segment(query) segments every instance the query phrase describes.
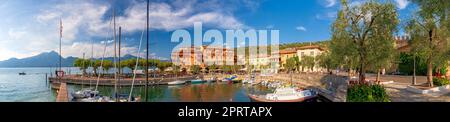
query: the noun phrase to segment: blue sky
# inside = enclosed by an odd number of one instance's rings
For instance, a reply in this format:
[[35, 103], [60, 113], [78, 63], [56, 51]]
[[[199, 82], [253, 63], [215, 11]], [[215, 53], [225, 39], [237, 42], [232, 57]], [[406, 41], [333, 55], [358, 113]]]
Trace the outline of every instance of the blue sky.
[[[13, 57], [22, 58], [53, 50], [57, 50], [59, 45], [59, 19], [63, 20], [63, 57], [74, 56], [81, 57], [84, 52], [87, 57], [91, 56], [91, 47], [94, 47], [94, 57], [102, 57], [105, 42], [107, 47], [106, 56], [112, 56], [112, 47], [110, 43], [112, 31], [110, 23], [113, 6], [117, 11], [117, 25], [123, 27], [124, 42], [123, 53], [137, 55], [140, 37], [145, 28], [146, 4], [144, 0], [25, 0], [1, 0], [0, 5], [0, 48], [0, 60], [5, 60]], [[217, 29], [221, 30], [232, 29], [255, 29], [280, 30], [280, 43], [319, 41], [330, 39], [330, 26], [334, 20], [340, 7], [339, 0], [224, 0], [151, 0], [150, 7], [150, 39], [151, 43], [150, 50], [152, 56], [159, 58], [166, 59], [170, 57], [170, 52], [177, 43], [170, 43], [171, 33], [178, 29], [193, 30], [193, 22], [203, 22], [203, 29]], [[401, 21], [409, 17], [415, 9], [407, 0], [392, 0], [397, 6]], [[350, 0], [351, 4], [357, 4], [364, 1], [358, 0]]]

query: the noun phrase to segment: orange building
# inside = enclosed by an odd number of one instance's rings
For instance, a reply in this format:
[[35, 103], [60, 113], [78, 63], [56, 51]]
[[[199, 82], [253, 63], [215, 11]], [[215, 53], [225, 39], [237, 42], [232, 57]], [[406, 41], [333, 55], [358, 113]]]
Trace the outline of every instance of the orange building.
[[[179, 48], [178, 51], [172, 52], [172, 62], [179, 62], [174, 64], [180, 66], [182, 70], [183, 69], [187, 71], [190, 71], [191, 66], [197, 65], [201, 67], [204, 71], [208, 65], [209, 66], [208, 64], [214, 64], [219, 66], [222, 65], [226, 64], [226, 61], [231, 61], [236, 64], [236, 57], [234, 54], [234, 50], [226, 49], [227, 48], [215, 47], [202, 46], [198, 47], [187, 47]], [[188, 55], [184, 55], [184, 51], [189, 51]], [[231, 56], [227, 56], [230, 55], [231, 53]], [[176, 60], [178, 61], [173, 61]], [[221, 62], [223, 63], [218, 63]]]

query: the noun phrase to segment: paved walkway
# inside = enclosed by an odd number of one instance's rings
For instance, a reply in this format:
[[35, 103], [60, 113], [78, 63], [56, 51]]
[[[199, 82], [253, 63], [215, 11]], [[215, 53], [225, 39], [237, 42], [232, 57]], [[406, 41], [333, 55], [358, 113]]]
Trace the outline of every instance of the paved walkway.
[[69, 101], [68, 96], [67, 84], [66, 83], [62, 83], [61, 82], [60, 87], [57, 94], [56, 102], [67, 102]]

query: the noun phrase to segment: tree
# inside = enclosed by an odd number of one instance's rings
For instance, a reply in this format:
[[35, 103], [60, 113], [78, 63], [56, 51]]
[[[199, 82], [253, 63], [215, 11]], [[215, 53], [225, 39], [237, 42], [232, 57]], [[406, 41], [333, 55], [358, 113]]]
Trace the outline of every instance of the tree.
[[449, 18], [450, 10], [450, 3], [446, 0], [413, 0], [413, 3], [417, 4], [420, 8], [415, 14], [413, 18], [407, 23], [406, 30], [407, 33], [410, 34], [412, 41], [412, 46], [413, 50], [420, 52], [420, 56], [426, 58], [427, 70], [427, 81], [430, 87], [433, 87], [433, 64], [438, 64], [444, 62], [445, 59], [448, 59], [448, 55], [450, 44], [450, 36], [449, 32], [450, 26]]
[[324, 53], [323, 53], [317, 56], [316, 58], [318, 62], [318, 65], [322, 67], [326, 68], [327, 72], [330, 72], [330, 69], [337, 66], [337, 65], [332, 58], [333, 57], [329, 54], [331, 53], [326, 53], [328, 52]]
[[212, 72], [210, 71], [215, 72], [217, 68], [218, 68], [216, 64], [215, 64], [208, 66], [209, 71]]
[[226, 73], [231, 73], [232, 71], [232, 66], [227, 65], [223, 65], [222, 68], [223, 72]]
[[367, 1], [361, 5], [353, 6], [348, 6], [346, 0], [342, 0], [342, 9], [338, 12], [338, 17], [334, 23], [332, 29], [332, 44], [338, 44], [335, 46], [331, 46], [332, 53], [337, 58], [342, 59], [339, 61], [351, 62], [347, 64], [355, 64], [352, 62], [357, 62], [359, 71], [359, 81], [364, 83], [366, 70], [370, 67], [370, 64], [378, 62], [381, 54], [381, 52], [385, 51], [385, 48], [389, 48], [394, 46], [393, 38], [393, 34], [396, 30], [398, 23], [397, 14], [395, 5], [389, 2], [385, 3], [379, 3], [376, 1]]
[[[295, 57], [293, 57], [286, 60], [285, 68], [286, 67], [288, 72], [290, 73], [294, 71], [298, 68], [298, 61], [297, 62]], [[298, 60], [298, 58], [296, 59]]]
[[110, 69], [110, 67], [111, 69], [113, 65], [111, 60], [104, 60], [103, 63], [103, 67], [102, 65], [103, 71], [107, 73]]
[[200, 73], [201, 68], [199, 67], [201, 66], [195, 65], [194, 65], [190, 67], [190, 70], [192, 74], [196, 74]]
[[101, 60], [96, 60], [94, 61], [93, 61], [91, 66], [93, 67], [94, 75], [94, 76], [98, 76], [98, 69], [100, 66], [101, 68], [103, 64], [102, 64]]
[[315, 58], [311, 56], [303, 56], [301, 60], [301, 61], [303, 65], [302, 67], [308, 68], [312, 71], [313, 71], [316, 63]]
[[161, 70], [159, 71], [164, 72], [166, 68], [171, 67], [173, 64], [170, 62], [161, 62], [157, 64], [157, 67]]
[[87, 74], [86, 70], [89, 66], [90, 62], [90, 60], [83, 59], [79, 58], [77, 58], [74, 63], [74, 66], [79, 67], [80, 70], [82, 70], [82, 74], [85, 75]]
[[132, 70], [133, 72], [135, 69], [136, 63], [136, 59], [127, 59], [129, 60], [125, 60], [122, 62], [124, 66]]

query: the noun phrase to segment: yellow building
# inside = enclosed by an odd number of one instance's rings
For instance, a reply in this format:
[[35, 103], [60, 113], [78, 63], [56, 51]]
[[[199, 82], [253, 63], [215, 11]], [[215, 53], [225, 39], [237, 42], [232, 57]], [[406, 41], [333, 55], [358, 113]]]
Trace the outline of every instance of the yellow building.
[[280, 66], [281, 66], [280, 69], [284, 70], [285, 68], [286, 63], [287, 59], [297, 56], [297, 49], [295, 48], [286, 48], [288, 49], [284, 49], [279, 51], [279, 55], [280, 59], [279, 58]]
[[[310, 56], [315, 58], [316, 57], [322, 54], [325, 50], [326, 49], [319, 47], [321, 46], [314, 45], [310, 45], [308, 46], [304, 46], [297, 48], [297, 56], [298, 56], [300, 61], [302, 61], [303, 57], [306, 56]], [[318, 65], [317, 66], [317, 61], [316, 59], [316, 64], [312, 70], [310, 69], [306, 69], [305, 67], [305, 70], [309, 72], [314, 72], [321, 71], [324, 69], [322, 68]]]

